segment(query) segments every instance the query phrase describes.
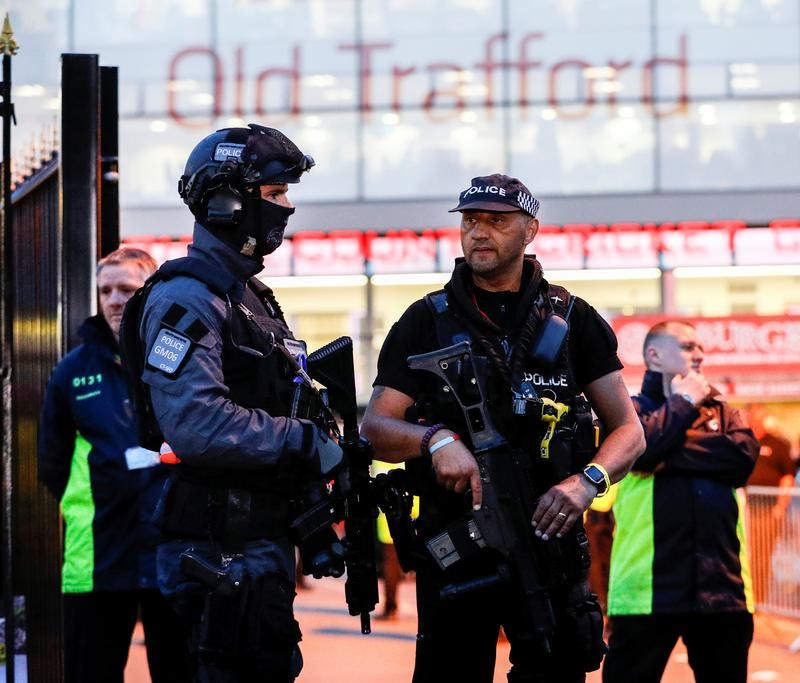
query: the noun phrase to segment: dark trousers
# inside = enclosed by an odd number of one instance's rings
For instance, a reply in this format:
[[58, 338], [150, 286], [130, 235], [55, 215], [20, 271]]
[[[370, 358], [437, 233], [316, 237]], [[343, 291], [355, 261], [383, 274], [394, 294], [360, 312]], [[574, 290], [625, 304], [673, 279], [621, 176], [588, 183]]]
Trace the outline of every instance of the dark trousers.
[[688, 659], [697, 683], [746, 683], [748, 654], [753, 636], [753, 616], [746, 612], [735, 613], [623, 616], [612, 617], [612, 633], [602, 675], [603, 683], [659, 683], [671, 653], [680, 637], [687, 648]]
[[64, 611], [65, 683], [122, 683], [133, 631], [139, 614], [142, 620], [145, 636], [148, 665], [153, 683], [183, 683], [191, 680], [186, 647], [185, 627], [157, 589], [124, 591], [100, 591], [76, 594], [63, 594]]
[[[457, 681], [461, 683], [489, 683], [493, 680], [499, 631], [502, 624], [511, 646], [510, 660], [512, 667], [507, 680], [515, 682], [580, 683], [586, 680], [583, 668], [576, 660], [572, 640], [557, 626], [552, 651], [549, 655], [542, 654], [540, 645], [525, 637], [520, 628], [519, 598], [500, 587], [476, 591], [451, 600], [441, 600], [438, 595], [441, 583], [436, 574], [421, 569], [417, 574], [418, 635], [413, 683], [441, 683], [445, 681]], [[564, 613], [556, 607], [556, 620]]]

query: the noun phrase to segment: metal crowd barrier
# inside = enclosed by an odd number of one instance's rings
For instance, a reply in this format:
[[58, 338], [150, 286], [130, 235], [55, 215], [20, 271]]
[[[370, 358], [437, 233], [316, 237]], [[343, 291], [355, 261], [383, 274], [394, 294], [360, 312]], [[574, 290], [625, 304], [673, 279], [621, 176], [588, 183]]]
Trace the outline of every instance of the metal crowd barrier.
[[787, 617], [800, 619], [800, 488], [785, 488], [753, 486], [746, 488], [746, 515], [750, 564], [757, 610]]

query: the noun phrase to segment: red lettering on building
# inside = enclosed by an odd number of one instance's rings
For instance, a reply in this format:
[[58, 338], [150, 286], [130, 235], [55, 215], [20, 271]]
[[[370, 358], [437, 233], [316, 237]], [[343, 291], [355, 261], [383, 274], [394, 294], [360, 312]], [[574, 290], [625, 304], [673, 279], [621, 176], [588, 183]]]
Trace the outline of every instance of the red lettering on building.
[[194, 56], [206, 56], [211, 60], [214, 85], [212, 108], [208, 116], [219, 117], [222, 113], [224, 74], [223, 65], [216, 52], [210, 48], [200, 47], [194, 47], [179, 51], [170, 62], [168, 70], [167, 95], [167, 114], [180, 125], [191, 127], [201, 127], [207, 124], [203, 121], [193, 122], [179, 112], [177, 100], [179, 88], [179, 68], [183, 61]]
[[[428, 65], [428, 71], [433, 74], [440, 72], [447, 72], [456, 74], [456, 79], [452, 87], [446, 89], [432, 88], [425, 97], [423, 104], [423, 108], [434, 118], [442, 119], [457, 114], [464, 109], [464, 99], [462, 93], [463, 79], [462, 70], [458, 65], [443, 63]], [[455, 107], [443, 109], [444, 116], [433, 117], [433, 114], [435, 101], [443, 96], [451, 96]]]
[[[585, 70], [591, 67], [591, 64], [585, 61], [576, 59], [572, 59], [559, 62], [552, 67], [549, 74], [549, 83], [548, 102], [555, 112], [562, 118], [581, 118], [587, 115], [595, 103], [593, 83], [592, 79], [586, 79], [583, 74]], [[558, 86], [558, 76], [560, 71], [570, 68], [578, 68], [580, 77], [586, 82], [587, 90], [583, 100], [584, 108], [576, 112], [569, 112], [559, 109]]]
[[[517, 73], [518, 101], [521, 116], [525, 117], [533, 99], [529, 83], [532, 70], [542, 69], [547, 91], [539, 95], [561, 116], [576, 118], [589, 116], [598, 102], [599, 93], [590, 71], [593, 67], [606, 65], [612, 73], [608, 80], [616, 80], [622, 72], [637, 68], [632, 60], [614, 56], [593, 63], [579, 55], [559, 60], [548, 66], [532, 54], [534, 47], [546, 39], [544, 32], [526, 33], [517, 40], [517, 62], [504, 59], [499, 55], [511, 51], [508, 32], [491, 34], [485, 41], [482, 59], [472, 65], [453, 62], [403, 65], [389, 63], [377, 71], [378, 54], [385, 58], [395, 43], [389, 42], [357, 42], [340, 44], [337, 49], [354, 57], [359, 79], [357, 109], [365, 113], [373, 112], [377, 101], [383, 102], [395, 112], [419, 106], [430, 116], [441, 99], [451, 99], [457, 112], [468, 106], [483, 106], [488, 117], [499, 104], [496, 85], [497, 74], [506, 71]], [[194, 111], [186, 108], [175, 86], [180, 80], [188, 60], [200, 57], [208, 59], [213, 83], [213, 100], [207, 113], [210, 118], [232, 113], [243, 119], [249, 110], [260, 115], [274, 114], [274, 107], [269, 107], [265, 93], [268, 81], [280, 78], [289, 79], [287, 110], [289, 116], [302, 115], [302, 45], [294, 45], [289, 54], [288, 65], [268, 64], [247, 79], [245, 46], [237, 45], [230, 52], [230, 70], [226, 71], [224, 54], [208, 47], [191, 47], [178, 51], [169, 62], [167, 104], [168, 115], [181, 126], [207, 125], [206, 121], [191, 122]], [[657, 118], [687, 114], [689, 98], [688, 80], [689, 76], [688, 41], [686, 35], [680, 35], [677, 56], [655, 56], [641, 64], [641, 91], [639, 99]], [[429, 73], [435, 76], [445, 71], [459, 73], [453, 88], [432, 87], [418, 102], [408, 101], [403, 90], [403, 80], [414, 73]], [[675, 79], [675, 104], [657, 109], [656, 83], [663, 83], [668, 76]], [[566, 101], [575, 101], [575, 96], [562, 97], [563, 83], [570, 74], [574, 78], [581, 107], [578, 111], [565, 110]], [[465, 95], [466, 73], [471, 71], [484, 73], [481, 93]], [[617, 89], [609, 88], [604, 101], [612, 108], [618, 101]], [[387, 74], [381, 93], [376, 93], [376, 73]], [[229, 110], [224, 110], [223, 103], [232, 103]]]
[[[683, 34], [679, 39], [679, 58], [654, 57], [645, 63], [642, 72], [642, 102], [652, 108], [653, 115], [658, 118], [664, 118], [678, 113], [685, 114], [688, 109], [688, 72], [687, 39]], [[660, 65], [671, 65], [678, 68], [678, 92], [677, 105], [670, 110], [657, 110], [655, 104], [655, 68]]]
[[301, 112], [300, 101], [300, 46], [295, 46], [293, 50], [291, 67], [275, 67], [262, 70], [256, 77], [256, 88], [255, 109], [256, 115], [263, 116], [269, 113], [266, 106], [263, 102], [265, 89], [268, 79], [275, 76], [288, 78], [290, 85], [289, 92], [288, 111], [290, 115], [297, 115]]
[[392, 47], [392, 43], [386, 42], [380, 43], [362, 43], [344, 44], [339, 46], [339, 50], [356, 50], [360, 68], [360, 84], [359, 107], [361, 111], [366, 113], [372, 110], [371, 88], [372, 66], [372, 52], [378, 49], [387, 49]]

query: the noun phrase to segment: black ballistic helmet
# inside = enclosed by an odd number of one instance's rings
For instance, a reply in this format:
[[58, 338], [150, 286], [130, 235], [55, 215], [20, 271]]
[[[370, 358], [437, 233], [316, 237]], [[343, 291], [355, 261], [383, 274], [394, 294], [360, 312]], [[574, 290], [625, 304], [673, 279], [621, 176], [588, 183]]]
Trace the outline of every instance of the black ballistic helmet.
[[236, 200], [246, 188], [269, 184], [297, 183], [303, 173], [315, 165], [313, 158], [302, 153], [293, 142], [278, 130], [251, 123], [247, 128], [231, 128], [221, 129], [207, 136], [196, 145], [188, 158], [183, 174], [178, 183], [179, 194], [192, 213], [202, 222], [213, 213], [207, 211], [211, 199], [217, 194], [225, 196], [221, 204], [232, 207], [227, 216], [219, 216], [213, 220], [227, 220], [232, 224], [238, 222]]

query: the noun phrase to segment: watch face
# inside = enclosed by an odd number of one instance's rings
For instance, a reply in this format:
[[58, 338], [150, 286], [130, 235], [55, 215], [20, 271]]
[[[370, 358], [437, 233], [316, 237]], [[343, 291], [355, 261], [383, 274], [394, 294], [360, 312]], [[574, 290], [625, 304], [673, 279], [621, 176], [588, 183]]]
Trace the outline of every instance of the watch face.
[[602, 472], [596, 467], [591, 464], [584, 469], [584, 473], [598, 488], [598, 492], [603, 493], [606, 489], [605, 477]]

